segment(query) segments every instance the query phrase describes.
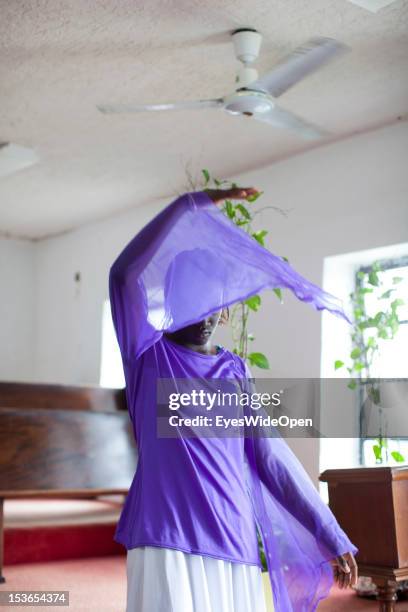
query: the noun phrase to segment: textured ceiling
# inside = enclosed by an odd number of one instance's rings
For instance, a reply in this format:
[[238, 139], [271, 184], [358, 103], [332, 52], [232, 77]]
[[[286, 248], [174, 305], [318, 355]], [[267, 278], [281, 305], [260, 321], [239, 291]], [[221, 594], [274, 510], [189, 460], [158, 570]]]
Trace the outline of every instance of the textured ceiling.
[[195, 173], [205, 166], [219, 176], [231, 176], [260, 165], [265, 165], [316, 145], [244, 117], [233, 117], [214, 109], [119, 116], [101, 115], [94, 106], [99, 103], [160, 102], [221, 96], [233, 90], [236, 65], [229, 34], [233, 28], [248, 25], [259, 29], [264, 35], [258, 67], [260, 74], [270, 69], [279, 58], [315, 34], [337, 38], [352, 47], [352, 51], [298, 84], [280, 98], [281, 105], [330, 131], [335, 139], [398, 120], [398, 116], [406, 116], [408, 94], [408, 2], [400, 0], [374, 14], [343, 0], [220, 0], [208, 2], [193, 0], [134, 2], [112, 0], [74, 1], [51, 0], [21, 1], [0, 0], [0, 140], [35, 148], [41, 157], [40, 163], [0, 180], [0, 231], [5, 235], [39, 238], [64, 231], [160, 198], [170, 198], [187, 187], [186, 167]]

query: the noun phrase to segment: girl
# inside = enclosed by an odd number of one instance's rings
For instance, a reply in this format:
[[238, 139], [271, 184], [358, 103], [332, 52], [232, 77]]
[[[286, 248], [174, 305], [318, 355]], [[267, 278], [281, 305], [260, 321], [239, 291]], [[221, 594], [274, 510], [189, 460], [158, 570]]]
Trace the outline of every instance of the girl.
[[357, 549], [345, 535], [287, 444], [281, 437], [165, 437], [157, 434], [158, 381], [227, 379], [248, 380], [252, 375], [241, 358], [221, 346], [214, 345], [211, 338], [219, 322], [227, 319], [227, 306], [269, 287], [288, 287], [300, 299], [344, 317], [340, 303], [299, 275], [282, 259], [270, 253], [224, 216], [214, 205], [229, 199], [242, 199], [258, 192], [250, 188], [187, 193], [176, 199], [131, 240], [110, 268], [109, 285], [112, 314], [125, 371], [127, 403], [138, 450], [138, 466], [115, 533], [115, 540], [127, 547], [127, 612], [265, 612], [257, 536], [257, 528], [264, 544], [276, 612], [312, 612], [328, 593], [334, 579], [343, 587], [357, 583], [355, 556]]

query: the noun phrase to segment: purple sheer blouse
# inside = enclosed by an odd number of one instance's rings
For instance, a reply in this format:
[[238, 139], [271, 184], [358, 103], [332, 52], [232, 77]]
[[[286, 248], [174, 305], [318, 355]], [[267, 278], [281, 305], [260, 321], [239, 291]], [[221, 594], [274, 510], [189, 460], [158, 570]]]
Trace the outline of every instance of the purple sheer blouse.
[[301, 300], [346, 318], [339, 301], [302, 277], [285, 261], [269, 252], [224, 216], [205, 192], [192, 192], [177, 198], [136, 235], [123, 250], [110, 268], [109, 287], [112, 316], [124, 366], [127, 402], [138, 450], [137, 468], [116, 529], [115, 539], [128, 549], [146, 545], [165, 547], [237, 562], [261, 565], [256, 534], [258, 528], [264, 546], [276, 612], [312, 612], [328, 593], [333, 582], [330, 559], [349, 551], [358, 552], [320, 496], [300, 462], [277, 431], [272, 429], [263, 436], [252, 430], [244, 437], [159, 437], [156, 431], [157, 412], [156, 387], [158, 379], [236, 379], [243, 390], [252, 391], [251, 373], [242, 359], [223, 347], [217, 355], [204, 355], [174, 343], [162, 334], [201, 320], [210, 313], [268, 288], [288, 288]]

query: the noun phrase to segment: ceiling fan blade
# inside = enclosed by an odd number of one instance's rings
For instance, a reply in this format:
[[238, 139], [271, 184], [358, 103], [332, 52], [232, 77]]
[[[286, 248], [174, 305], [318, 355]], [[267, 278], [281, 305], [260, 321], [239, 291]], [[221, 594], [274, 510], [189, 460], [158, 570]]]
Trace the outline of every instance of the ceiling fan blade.
[[171, 103], [155, 104], [147, 104], [143, 105], [137, 104], [121, 104], [101, 105], [97, 105], [97, 108], [103, 113], [131, 113], [147, 111], [181, 110], [196, 109], [216, 107], [222, 106], [223, 102], [223, 98], [216, 99], [212, 99]]
[[299, 81], [319, 68], [335, 57], [340, 55], [350, 48], [344, 44], [331, 38], [318, 37], [310, 40], [296, 49], [282, 60], [272, 71], [261, 77], [248, 85], [248, 89], [262, 90], [270, 94], [274, 97], [278, 97]]
[[252, 115], [255, 119], [269, 124], [274, 127], [291, 130], [301, 137], [306, 140], [317, 140], [329, 136], [329, 133], [306, 121], [298, 117], [294, 114], [279, 107], [275, 106], [271, 111], [264, 113], [255, 113]]

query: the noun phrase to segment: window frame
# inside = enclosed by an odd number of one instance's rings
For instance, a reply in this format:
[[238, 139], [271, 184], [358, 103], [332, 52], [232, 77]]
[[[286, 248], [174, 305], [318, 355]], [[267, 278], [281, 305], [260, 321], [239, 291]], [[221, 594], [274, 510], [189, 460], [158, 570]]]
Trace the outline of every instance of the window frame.
[[[374, 442], [375, 438], [362, 438], [363, 420], [363, 415], [362, 411], [364, 394], [360, 384], [358, 392], [359, 427], [359, 449], [358, 447], [359, 462], [361, 466], [365, 466], [364, 457], [364, 444], [367, 442]], [[398, 268], [408, 268], [408, 256], [400, 256], [402, 257], [395, 258], [375, 259], [375, 262], [379, 264], [381, 268], [380, 272]], [[359, 274], [362, 272], [368, 275], [373, 269], [374, 261], [369, 265], [360, 266], [355, 273], [355, 281], [354, 285], [357, 290], [362, 284]], [[408, 324], [408, 319], [399, 321], [400, 325]], [[398, 441], [406, 439], [404, 438], [398, 438], [390, 437]]]

